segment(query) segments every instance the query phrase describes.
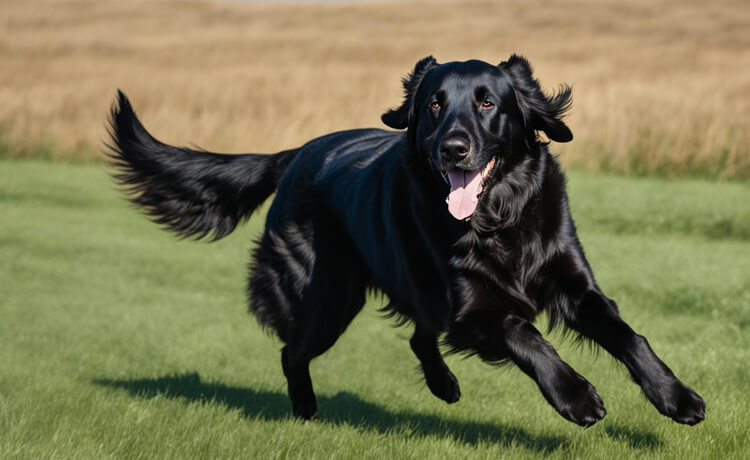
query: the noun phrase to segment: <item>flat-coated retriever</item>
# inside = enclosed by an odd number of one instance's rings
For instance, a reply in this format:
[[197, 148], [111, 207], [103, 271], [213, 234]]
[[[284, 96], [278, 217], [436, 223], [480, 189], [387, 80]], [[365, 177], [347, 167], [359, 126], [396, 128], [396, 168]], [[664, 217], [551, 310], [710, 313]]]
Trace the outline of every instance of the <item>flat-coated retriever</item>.
[[225, 237], [276, 189], [263, 234], [253, 256], [249, 282], [250, 311], [285, 343], [280, 355], [294, 414], [307, 420], [318, 410], [309, 371], [310, 361], [331, 347], [363, 306], [368, 288], [380, 289], [390, 298], [386, 313], [416, 325], [410, 344], [421, 364], [427, 386], [438, 397], [451, 404], [461, 396], [457, 380], [443, 360], [439, 346], [441, 335], [448, 350], [473, 354], [490, 363], [513, 362], [535, 380], [545, 398], [564, 418], [586, 427], [605, 417], [605, 406], [592, 385], [563, 361], [531, 322], [543, 309], [548, 311], [552, 327], [562, 325], [603, 347], [624, 365], [658, 411], [680, 423], [695, 424], [704, 419], [705, 403], [697, 393], [681, 382], [655, 354], [644, 337], [635, 333], [620, 317], [616, 303], [601, 292], [584, 255], [568, 207], [564, 173], [537, 134], [541, 131], [552, 141], [567, 142], [574, 136], [561, 118], [570, 105], [571, 89], [564, 85], [556, 95], [543, 94], [527, 60], [515, 54], [497, 66], [476, 60], [438, 64], [433, 57], [423, 58], [403, 81], [406, 96], [401, 106], [382, 115], [385, 125], [406, 132], [365, 129], [337, 132], [313, 140], [298, 148], [274, 154], [225, 155], [168, 146], [151, 137], [136, 117], [127, 98], [121, 92], [111, 118], [112, 152], [115, 176], [136, 203], [158, 223], [184, 237]]

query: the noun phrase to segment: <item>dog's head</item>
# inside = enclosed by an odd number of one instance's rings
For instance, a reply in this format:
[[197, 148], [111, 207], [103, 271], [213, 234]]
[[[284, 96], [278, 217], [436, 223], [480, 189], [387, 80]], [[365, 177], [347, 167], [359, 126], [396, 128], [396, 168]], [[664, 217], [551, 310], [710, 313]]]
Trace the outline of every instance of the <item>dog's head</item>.
[[510, 156], [532, 152], [537, 140], [537, 131], [543, 131], [551, 141], [564, 142], [572, 140], [572, 133], [561, 119], [570, 104], [570, 88], [564, 85], [556, 95], [547, 96], [543, 93], [526, 59], [513, 54], [508, 60], [496, 66], [477, 60], [439, 64], [430, 56], [419, 61], [412, 72], [403, 81], [406, 96], [400, 108], [387, 111], [382, 117], [384, 124], [396, 129], [408, 129], [413, 148], [428, 158], [431, 165], [449, 181], [451, 190], [448, 199], [449, 210], [457, 219], [465, 219], [473, 213], [481, 192], [498, 165]]

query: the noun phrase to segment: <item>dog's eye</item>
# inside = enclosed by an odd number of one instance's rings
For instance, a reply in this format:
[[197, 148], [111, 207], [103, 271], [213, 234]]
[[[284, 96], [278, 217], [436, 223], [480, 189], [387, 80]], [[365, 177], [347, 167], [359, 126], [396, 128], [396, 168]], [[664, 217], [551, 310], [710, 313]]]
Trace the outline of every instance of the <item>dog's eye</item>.
[[441, 108], [441, 106], [439, 102], [437, 101], [432, 101], [430, 104], [430, 108], [434, 110], [440, 110]]
[[484, 109], [489, 109], [494, 107], [495, 106], [494, 103], [487, 98], [485, 98], [483, 102], [481, 104], [481, 108]]

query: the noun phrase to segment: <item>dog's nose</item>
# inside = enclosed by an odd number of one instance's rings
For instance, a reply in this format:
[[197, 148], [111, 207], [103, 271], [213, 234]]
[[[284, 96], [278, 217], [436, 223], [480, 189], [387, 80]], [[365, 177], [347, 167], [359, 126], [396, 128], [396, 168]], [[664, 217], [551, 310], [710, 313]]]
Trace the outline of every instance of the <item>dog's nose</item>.
[[470, 145], [468, 140], [462, 137], [451, 137], [442, 141], [440, 149], [441, 156], [442, 155], [444, 159], [456, 161], [465, 158], [469, 153], [470, 149]]

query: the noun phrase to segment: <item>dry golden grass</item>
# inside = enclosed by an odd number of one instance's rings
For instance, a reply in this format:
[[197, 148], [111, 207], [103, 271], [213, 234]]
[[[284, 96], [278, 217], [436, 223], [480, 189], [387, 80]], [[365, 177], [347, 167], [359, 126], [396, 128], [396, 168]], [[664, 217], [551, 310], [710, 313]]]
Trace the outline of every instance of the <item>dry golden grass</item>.
[[127, 92], [148, 128], [158, 137], [170, 143], [195, 144], [217, 152], [274, 151], [297, 145], [321, 133], [355, 127], [380, 126], [379, 115], [402, 98], [399, 80], [422, 55], [433, 54], [441, 61], [478, 58], [498, 63], [514, 51], [528, 56], [547, 90], [564, 81], [574, 86], [574, 105], [568, 120], [576, 137], [572, 144], [552, 146], [565, 164], [630, 173], [695, 174], [721, 178], [750, 178], [750, 9], [745, 0], [630, 1], [551, 2], [516, 0], [496, 2], [273, 4], [227, 2], [53, 1], [3, 0], [0, 4], [0, 136], [6, 155], [44, 154], [61, 159], [100, 156], [107, 112], [118, 86]]

